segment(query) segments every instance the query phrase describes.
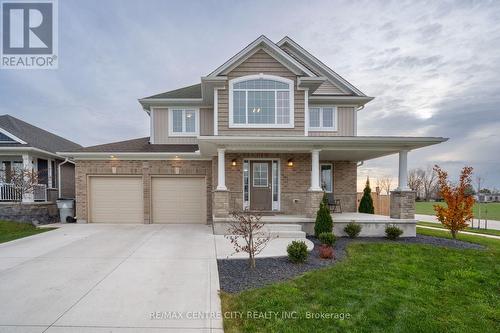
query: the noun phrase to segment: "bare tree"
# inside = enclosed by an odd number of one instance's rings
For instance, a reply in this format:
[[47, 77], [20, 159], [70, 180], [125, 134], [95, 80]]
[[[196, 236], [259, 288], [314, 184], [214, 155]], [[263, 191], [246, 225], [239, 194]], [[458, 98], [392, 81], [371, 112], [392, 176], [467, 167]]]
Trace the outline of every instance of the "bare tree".
[[[8, 183], [12, 184], [15, 194], [13, 198], [20, 202], [28, 195], [33, 195], [38, 184], [38, 172], [32, 169], [23, 168], [21, 169], [12, 169], [8, 172], [2, 172], [0, 176], [3, 183]], [[6, 178], [9, 177], [9, 179]]]
[[432, 167], [428, 166], [426, 170], [422, 170], [421, 172], [422, 178], [422, 187], [425, 201], [429, 201], [431, 195], [437, 191], [437, 179], [438, 181], [437, 175], [435, 171]]
[[250, 212], [232, 212], [231, 216], [233, 220], [228, 229], [228, 233], [225, 237], [229, 239], [236, 253], [244, 252], [249, 255], [249, 265], [253, 270], [255, 267], [255, 256], [259, 254], [266, 246], [271, 239], [270, 234], [263, 231], [264, 224], [260, 223], [261, 215], [249, 213]]
[[423, 179], [423, 170], [421, 169], [411, 169], [408, 173], [408, 182], [407, 184], [409, 188], [413, 191], [417, 192], [417, 197], [422, 187]]
[[379, 187], [386, 192], [387, 196], [388, 194], [389, 196], [391, 187], [392, 182], [392, 178], [388, 176], [384, 176], [377, 179], [377, 186]]

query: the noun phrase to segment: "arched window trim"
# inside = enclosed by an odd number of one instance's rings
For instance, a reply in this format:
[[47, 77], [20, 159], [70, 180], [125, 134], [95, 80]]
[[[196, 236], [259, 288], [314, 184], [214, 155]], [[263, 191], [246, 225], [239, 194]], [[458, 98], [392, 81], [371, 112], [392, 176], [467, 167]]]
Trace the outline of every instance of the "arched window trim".
[[[262, 74], [250, 75], [244, 76], [229, 80], [229, 101], [228, 105], [229, 113], [229, 128], [294, 128], [294, 81], [289, 79], [273, 75], [269, 75], [260, 73]], [[267, 79], [285, 83], [286, 83], [290, 86], [288, 90], [290, 103], [289, 108], [290, 115], [289, 116], [289, 124], [247, 124], [249, 123], [243, 124], [239, 123], [235, 124], [233, 118], [233, 88], [235, 84], [244, 81], [253, 80], [255, 79]], [[275, 105], [275, 115], [276, 111], [277, 105]]]

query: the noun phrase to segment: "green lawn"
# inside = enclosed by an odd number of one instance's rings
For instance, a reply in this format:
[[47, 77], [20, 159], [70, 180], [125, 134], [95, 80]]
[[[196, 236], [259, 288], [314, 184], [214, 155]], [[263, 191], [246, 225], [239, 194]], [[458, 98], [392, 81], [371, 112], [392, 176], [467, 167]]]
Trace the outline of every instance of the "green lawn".
[[[348, 247], [348, 258], [332, 267], [307, 273], [293, 280], [235, 294], [222, 293], [225, 332], [426, 332], [498, 332], [500, 317], [500, 241], [475, 236], [459, 235], [460, 239], [477, 242], [488, 246], [488, 250], [460, 250], [425, 245], [389, 243], [355, 243]], [[305, 319], [306, 312], [319, 313], [342, 313], [351, 315], [349, 319]], [[249, 312], [253, 315], [270, 311], [279, 313], [276, 319], [272, 314], [270, 319], [249, 318]], [[448, 232], [418, 228], [419, 233], [450, 237]], [[296, 311], [299, 319], [282, 319], [281, 311]], [[228, 318], [228, 311], [237, 311], [233, 319]]]
[[[468, 228], [463, 231], [481, 234], [486, 234], [491, 235], [500, 236], [500, 230], [488, 229], [476, 229]], [[429, 222], [419, 221], [416, 225], [428, 226], [437, 228], [446, 229], [442, 224]]]
[[12, 240], [29, 236], [41, 233], [55, 229], [53, 228], [38, 228], [30, 224], [24, 223], [20, 223], [0, 220], [0, 243], [8, 242]]
[[[478, 212], [479, 204], [481, 207], [481, 218], [483, 219], [486, 217], [492, 220], [500, 220], [500, 203], [486, 203], [488, 204], [482, 203], [480, 204], [476, 203], [473, 209], [474, 217], [478, 219]], [[416, 213], [418, 214], [435, 215], [435, 212], [433, 208], [434, 204], [446, 205], [441, 202], [416, 202]], [[487, 217], [485, 214], [487, 209]]]

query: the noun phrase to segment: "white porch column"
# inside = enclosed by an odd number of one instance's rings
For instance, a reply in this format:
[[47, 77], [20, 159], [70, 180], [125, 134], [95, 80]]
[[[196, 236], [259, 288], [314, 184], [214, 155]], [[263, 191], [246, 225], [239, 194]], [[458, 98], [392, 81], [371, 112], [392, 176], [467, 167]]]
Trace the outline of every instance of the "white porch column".
[[408, 176], [407, 163], [407, 158], [408, 150], [401, 150], [399, 153], [399, 170], [398, 185], [398, 189], [396, 190], [402, 191], [406, 191], [410, 190], [408, 187]]
[[48, 176], [48, 188], [53, 188], [52, 178], [53, 178], [52, 160], [50, 159], [48, 159], [47, 162], [47, 166], [48, 166], [47, 170]]
[[[24, 154], [22, 155], [23, 163], [23, 171], [21, 172], [29, 172], [33, 171], [33, 165], [31, 156], [28, 154]], [[34, 202], [34, 196], [33, 192], [29, 193], [24, 193], [23, 195], [22, 202]], [[30, 181], [28, 175], [25, 175], [25, 182], [29, 182]]]
[[315, 149], [311, 151], [311, 186], [309, 190], [312, 191], [321, 191], [320, 183], [319, 168], [320, 168], [319, 163], [319, 157], [320, 149]]
[[217, 149], [218, 155], [218, 181], [217, 190], [222, 191], [226, 191], [227, 189], [225, 183], [225, 149], [223, 148], [219, 148]]

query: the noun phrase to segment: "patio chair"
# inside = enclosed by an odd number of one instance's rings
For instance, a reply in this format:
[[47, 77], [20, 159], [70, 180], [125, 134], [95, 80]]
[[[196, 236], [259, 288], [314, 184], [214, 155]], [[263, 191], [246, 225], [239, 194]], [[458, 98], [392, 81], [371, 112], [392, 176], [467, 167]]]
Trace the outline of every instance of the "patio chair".
[[332, 213], [342, 213], [341, 200], [339, 199], [335, 199], [333, 193], [327, 193], [328, 204], [329, 208]]

